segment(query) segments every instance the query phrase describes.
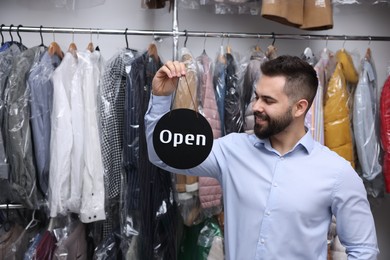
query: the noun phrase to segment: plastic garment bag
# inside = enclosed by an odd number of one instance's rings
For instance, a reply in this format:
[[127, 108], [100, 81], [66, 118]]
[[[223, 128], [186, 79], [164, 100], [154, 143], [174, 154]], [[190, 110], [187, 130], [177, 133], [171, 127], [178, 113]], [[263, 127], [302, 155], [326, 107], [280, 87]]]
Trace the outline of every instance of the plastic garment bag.
[[381, 150], [378, 133], [379, 133], [378, 129], [377, 114], [378, 104], [375, 99], [376, 85], [376, 76], [373, 67], [369, 61], [363, 59], [362, 64], [362, 70], [359, 81], [354, 94], [353, 121], [353, 127], [357, 153], [361, 168], [361, 173], [363, 178], [369, 181], [373, 180], [377, 176], [382, 173], [382, 169], [380, 161]]
[[243, 130], [248, 133], [253, 132], [254, 126], [254, 120], [252, 106], [252, 101], [254, 100], [257, 80], [260, 78], [261, 72], [261, 64], [267, 60], [263, 52], [259, 50], [255, 50], [251, 55], [248, 65], [246, 68], [242, 86], [241, 89], [240, 103], [241, 107], [241, 112], [243, 116]]
[[337, 64], [334, 72], [329, 82], [325, 96], [324, 113], [324, 123], [325, 131], [324, 135], [325, 139], [325, 145], [350, 162], [353, 167], [355, 167], [353, 143], [352, 132], [352, 128], [350, 120], [350, 95], [348, 89], [348, 84], [355, 85], [358, 81], [358, 75], [354, 67], [351, 56], [344, 50], [342, 50], [337, 52]]
[[217, 56], [215, 63], [213, 75], [213, 85], [215, 89], [216, 99], [220, 118], [221, 124], [221, 136], [225, 135], [224, 128], [224, 113], [226, 84], [225, 78], [226, 70], [226, 60], [224, 54], [224, 49], [222, 45], [221, 44], [220, 51]]
[[32, 209], [37, 207], [37, 199], [36, 170], [33, 155], [33, 148], [30, 124], [30, 108], [28, 100], [29, 98], [27, 83], [27, 77], [30, 70], [34, 63], [37, 63], [45, 48], [37, 46], [29, 49], [23, 52], [14, 59], [11, 70], [4, 93], [4, 98], [6, 111], [4, 117], [5, 129], [4, 133], [5, 137], [6, 150], [8, 161], [12, 166], [11, 169], [10, 179], [12, 187], [18, 194], [26, 207]]
[[226, 83], [226, 87], [224, 103], [224, 123], [225, 135], [233, 132], [241, 132], [243, 124], [242, 115], [240, 111], [239, 98], [240, 100], [239, 86], [238, 70], [236, 61], [233, 55], [229, 52], [225, 54], [226, 62], [226, 72], [225, 77]]
[[32, 136], [34, 143], [34, 151], [37, 170], [37, 178], [40, 189], [43, 194], [47, 195], [49, 178], [50, 145], [51, 116], [53, 97], [53, 85], [51, 79], [54, 70], [61, 62], [60, 58], [56, 55], [51, 56], [47, 51], [41, 57], [39, 62], [35, 64], [31, 69], [28, 79], [30, 98], [29, 102], [31, 110], [31, 115], [30, 119], [32, 131]]

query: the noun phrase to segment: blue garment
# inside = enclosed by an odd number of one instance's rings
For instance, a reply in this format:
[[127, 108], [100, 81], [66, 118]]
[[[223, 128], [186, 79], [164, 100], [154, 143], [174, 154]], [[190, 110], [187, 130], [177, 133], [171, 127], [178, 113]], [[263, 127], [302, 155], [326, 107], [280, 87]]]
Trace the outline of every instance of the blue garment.
[[367, 180], [370, 181], [374, 180], [378, 175], [382, 173], [381, 158], [381, 151], [380, 142], [378, 134], [379, 133], [377, 119], [378, 102], [375, 98], [375, 94], [377, 86], [376, 83], [376, 74], [373, 67], [369, 61], [363, 59], [362, 64], [362, 69], [359, 80], [354, 95], [353, 120], [354, 134], [357, 153], [361, 168], [362, 177]]
[[215, 177], [220, 181], [223, 190], [225, 219], [225, 251], [227, 260], [246, 259], [268, 260], [273, 259], [327, 259], [327, 234], [332, 214], [337, 217], [337, 233], [351, 259], [375, 259], [378, 252], [375, 226], [363, 182], [348, 162], [324, 146], [314, 141], [309, 131], [301, 139], [292, 150], [282, 156], [272, 147], [268, 139], [261, 140], [254, 135], [243, 133], [232, 133], [214, 141], [212, 151], [207, 159], [197, 167], [184, 171], [171, 168], [164, 164], [154, 152], [152, 138], [155, 125], [160, 117], [168, 111], [172, 97], [152, 96], [148, 111], [145, 116], [146, 131], [150, 161], [166, 170], [193, 175]]
[[43, 194], [47, 195], [49, 183], [50, 142], [51, 130], [51, 113], [53, 105], [53, 84], [51, 80], [52, 73], [62, 60], [56, 55], [51, 56], [46, 50], [39, 61], [32, 67], [27, 81], [30, 89], [30, 98], [29, 102], [31, 111], [31, 117], [30, 119], [32, 136], [34, 144], [34, 150], [38, 181], [39, 186]]

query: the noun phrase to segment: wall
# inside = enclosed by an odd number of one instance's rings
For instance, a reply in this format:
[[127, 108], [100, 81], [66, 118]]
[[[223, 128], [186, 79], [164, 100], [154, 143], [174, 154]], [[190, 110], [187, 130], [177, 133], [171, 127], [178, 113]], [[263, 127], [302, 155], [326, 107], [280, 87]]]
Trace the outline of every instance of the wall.
[[[93, 28], [114, 29], [123, 29], [172, 30], [172, 15], [167, 8], [159, 10], [145, 10], [141, 8], [141, 0], [111, 0], [102, 5], [91, 8], [78, 10], [56, 9], [46, 0], [0, 0], [0, 23], [29, 26]], [[289, 33], [352, 35], [390, 36], [389, 26], [390, 22], [390, 5], [382, 4], [376, 5], [362, 4], [356, 5], [336, 6], [334, 10], [334, 29], [317, 32], [303, 31], [286, 26], [264, 19], [259, 16], [241, 15], [215, 15], [210, 9], [194, 10], [179, 10], [179, 29], [183, 30], [227, 32], [278, 33]], [[353, 54], [356, 67], [358, 67], [360, 59], [369, 46], [372, 50], [378, 76], [378, 84], [382, 86], [387, 76], [390, 65], [390, 42], [348, 41], [339, 41], [293, 40], [278, 40], [274, 43], [278, 49], [278, 54], [289, 54], [300, 55], [307, 46], [311, 47], [314, 52], [318, 53], [326, 46], [331, 50], [336, 51], [343, 47]], [[376, 222], [381, 253], [379, 260], [390, 259], [390, 248], [386, 245], [390, 244], [390, 198], [376, 199], [371, 203]], [[95, 45], [99, 45], [103, 55], [107, 60], [114, 55], [116, 51], [125, 46], [125, 37], [118, 35], [93, 35], [92, 39]], [[189, 38], [187, 45], [196, 57], [203, 51], [203, 45], [210, 56], [215, 56], [222, 42], [220, 38]], [[228, 40], [234, 51], [244, 55], [248, 53], [249, 48], [257, 44], [257, 39], [232, 39]], [[153, 40], [151, 36], [128, 36], [129, 43], [132, 48], [143, 49]], [[172, 58], [172, 39], [168, 37], [158, 44], [160, 56], [165, 60]], [[40, 44], [40, 38], [38, 33], [21, 33], [23, 43], [28, 47]], [[55, 39], [65, 51], [72, 40], [72, 34], [56, 34]], [[75, 34], [74, 39], [79, 49], [86, 48], [92, 36]], [[53, 34], [44, 34], [44, 41], [47, 46], [53, 39]], [[270, 44], [271, 40], [260, 40], [260, 45], [264, 49]], [[7, 33], [3, 33], [7, 41], [11, 38]], [[183, 46], [183, 38], [180, 38], [180, 46]], [[223, 39], [225, 45], [228, 39]], [[17, 39], [15, 32], [12, 36]]]

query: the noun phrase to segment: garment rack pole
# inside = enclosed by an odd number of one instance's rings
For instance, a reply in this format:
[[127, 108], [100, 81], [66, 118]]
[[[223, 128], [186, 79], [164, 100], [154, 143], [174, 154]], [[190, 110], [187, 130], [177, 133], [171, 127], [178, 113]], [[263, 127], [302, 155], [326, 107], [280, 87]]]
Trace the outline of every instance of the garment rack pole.
[[90, 28], [51, 27], [18, 26], [17, 26], [2, 26], [1, 31], [3, 34], [7, 32], [48, 33], [82, 34], [116, 35], [125, 35], [162, 36], [198, 37], [207, 37], [230, 38], [248, 38], [271, 39], [280, 39], [303, 40], [331, 40], [354, 41], [390, 41], [390, 36], [351, 35], [329, 35], [307, 34], [289, 34], [267, 33], [250, 33], [228, 32], [214, 32], [192, 31], [181, 31], [174, 29], [172, 31], [158, 30], [144, 30], [122, 29], [112, 29]]

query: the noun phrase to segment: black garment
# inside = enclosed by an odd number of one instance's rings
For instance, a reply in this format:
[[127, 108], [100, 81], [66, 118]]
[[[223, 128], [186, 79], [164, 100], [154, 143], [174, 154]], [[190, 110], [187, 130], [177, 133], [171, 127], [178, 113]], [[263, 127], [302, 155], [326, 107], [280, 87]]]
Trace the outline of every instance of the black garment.
[[[136, 130], [133, 132], [134, 138], [139, 140], [139, 150], [135, 152], [133, 159], [134, 165], [138, 166], [137, 171], [127, 172], [136, 176], [128, 176], [130, 194], [135, 194], [137, 181], [139, 180], [139, 196], [140, 218], [139, 251], [139, 259], [168, 259], [172, 260], [176, 259], [176, 226], [177, 208], [173, 199], [173, 187], [170, 173], [163, 170], [151, 164], [148, 158], [145, 130], [144, 117], [147, 110], [151, 91], [152, 80], [156, 72], [162, 65], [161, 60], [155, 60], [145, 52], [133, 62], [130, 74], [132, 92], [130, 96], [134, 98], [130, 103], [134, 105], [130, 107], [137, 117], [133, 118], [138, 125], [138, 138]], [[131, 207], [138, 203], [130, 203]], [[135, 198], [128, 198], [131, 200]]]
[[11, 70], [4, 93], [5, 109], [6, 109], [4, 117], [5, 123], [5, 133], [6, 154], [11, 167], [10, 179], [12, 187], [19, 195], [22, 199], [22, 203], [29, 209], [37, 208], [37, 200], [36, 171], [34, 163], [32, 142], [30, 124], [30, 109], [28, 103], [29, 94], [26, 82], [31, 68], [33, 64], [39, 61], [44, 48], [38, 46], [29, 49], [23, 52], [14, 59]]
[[239, 101], [238, 78], [236, 71], [236, 66], [235, 61], [233, 57], [230, 53], [226, 53], [226, 73], [225, 77], [226, 81], [226, 91], [224, 103], [225, 105], [224, 109], [225, 111], [224, 121], [225, 123], [225, 133], [226, 135], [233, 132], [240, 132], [242, 128], [243, 124], [242, 115], [240, 111]]

